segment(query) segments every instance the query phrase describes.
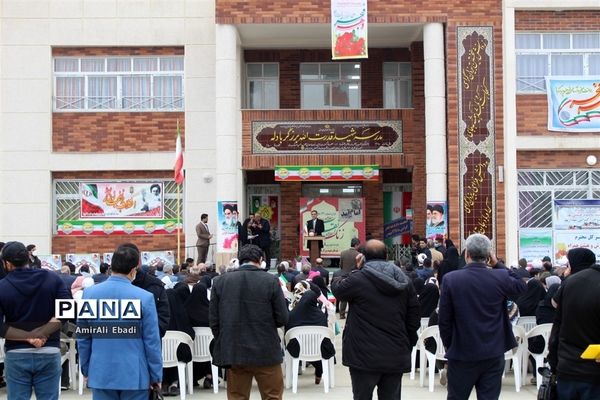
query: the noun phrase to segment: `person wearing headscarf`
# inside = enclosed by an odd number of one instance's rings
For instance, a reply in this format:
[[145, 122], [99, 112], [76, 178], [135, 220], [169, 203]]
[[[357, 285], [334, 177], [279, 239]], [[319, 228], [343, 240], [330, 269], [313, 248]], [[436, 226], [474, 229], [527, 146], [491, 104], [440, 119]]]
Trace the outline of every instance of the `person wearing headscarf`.
[[[208, 289], [205, 283], [199, 281], [193, 288], [183, 306], [192, 327], [209, 327], [209, 308]], [[211, 388], [213, 384], [213, 378], [211, 372], [210, 362], [204, 362], [196, 363], [195, 361], [193, 368], [194, 382], [196, 382], [200, 379], [204, 378], [203, 385], [205, 389]]]
[[439, 298], [440, 296], [438, 287], [433, 283], [425, 284], [421, 293], [418, 297], [420, 308], [420, 318], [429, 318], [438, 306]]
[[[319, 288], [315, 285], [311, 285], [308, 281], [300, 281], [294, 288], [294, 300], [292, 304], [293, 307], [290, 313], [288, 322], [285, 329], [286, 333], [290, 329], [301, 326], [328, 326], [328, 318], [326, 313], [322, 311], [322, 308], [317, 299], [322, 295]], [[326, 359], [332, 357], [335, 353], [334, 345], [327, 337], [321, 344], [322, 357]], [[299, 344], [297, 340], [293, 339], [287, 344], [286, 348], [293, 358], [299, 354]], [[323, 369], [321, 361], [317, 361], [312, 363], [315, 369], [315, 384], [319, 384], [321, 380]]]
[[444, 275], [459, 268], [459, 254], [457, 248], [453, 246], [447, 247], [445, 259], [441, 262], [438, 271], [438, 279], [440, 288], [442, 284], [442, 280]]
[[416, 277], [413, 282], [413, 285], [415, 289], [417, 296], [418, 296], [422, 293], [425, 283], [425, 282], [422, 278], [418, 277]]
[[544, 299], [546, 292], [541, 282], [534, 276], [537, 274], [537, 270], [532, 270], [530, 277], [526, 284], [527, 288], [525, 292], [515, 300], [518, 306], [520, 316], [534, 316], [539, 302]]

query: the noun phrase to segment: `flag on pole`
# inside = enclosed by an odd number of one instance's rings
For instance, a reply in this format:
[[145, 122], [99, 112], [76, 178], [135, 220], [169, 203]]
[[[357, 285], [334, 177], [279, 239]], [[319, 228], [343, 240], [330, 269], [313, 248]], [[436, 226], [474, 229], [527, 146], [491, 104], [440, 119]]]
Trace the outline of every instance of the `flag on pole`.
[[184, 180], [183, 169], [183, 154], [181, 142], [181, 137], [179, 125], [179, 119], [177, 122], [177, 128], [176, 151], [175, 156], [174, 175], [174, 179], [177, 184], [182, 184]]

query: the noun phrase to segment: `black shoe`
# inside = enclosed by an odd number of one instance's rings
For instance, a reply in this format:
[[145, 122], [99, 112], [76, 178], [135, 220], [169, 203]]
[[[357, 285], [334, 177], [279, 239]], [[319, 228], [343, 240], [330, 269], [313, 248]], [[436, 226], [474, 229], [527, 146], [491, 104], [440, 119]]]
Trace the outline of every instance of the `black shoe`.
[[213, 388], [213, 385], [212, 378], [205, 378], [203, 384], [203, 388], [205, 389], [209, 389]]

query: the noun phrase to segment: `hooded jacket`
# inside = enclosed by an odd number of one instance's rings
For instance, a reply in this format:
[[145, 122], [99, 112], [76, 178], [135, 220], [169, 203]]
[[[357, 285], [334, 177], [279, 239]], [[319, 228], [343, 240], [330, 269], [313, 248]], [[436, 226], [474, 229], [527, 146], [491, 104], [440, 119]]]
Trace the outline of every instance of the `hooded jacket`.
[[[0, 281], [0, 336], [4, 337], [9, 326], [29, 331], [47, 323], [55, 314], [55, 299], [71, 299], [71, 294], [58, 274], [43, 269], [17, 268]], [[6, 351], [21, 348], [33, 348], [33, 346], [23, 341], [14, 341], [6, 340]], [[45, 347], [59, 347], [60, 332], [56, 331], [48, 338]]]
[[168, 329], [170, 317], [170, 309], [167, 295], [162, 281], [154, 276], [138, 270], [136, 277], [132, 283], [132, 284], [153, 294], [157, 311], [160, 336], [163, 337]]
[[416, 338], [416, 332], [420, 326], [419, 305], [414, 287], [406, 275], [391, 262], [380, 260], [370, 260], [360, 270], [356, 270], [347, 276], [336, 279], [332, 284], [333, 293], [339, 301], [347, 301], [350, 306], [343, 335], [343, 365], [363, 371], [396, 374], [410, 371], [410, 354]]

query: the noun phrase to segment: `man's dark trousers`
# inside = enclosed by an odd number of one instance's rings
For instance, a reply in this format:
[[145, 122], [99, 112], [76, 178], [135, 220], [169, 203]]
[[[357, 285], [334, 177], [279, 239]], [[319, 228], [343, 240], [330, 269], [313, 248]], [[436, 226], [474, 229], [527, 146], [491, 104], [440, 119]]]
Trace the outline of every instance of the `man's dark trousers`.
[[401, 398], [401, 393], [402, 373], [392, 374], [373, 372], [358, 370], [354, 368], [350, 368], [350, 372], [352, 384], [353, 400], [372, 400], [374, 388], [377, 386], [378, 400], [397, 400]]
[[448, 393], [447, 400], [467, 400], [474, 386], [475, 386], [478, 400], [497, 400], [500, 395], [502, 384], [502, 377], [505, 365], [505, 360], [503, 355], [489, 359], [474, 361], [470, 361], [448, 360]]

